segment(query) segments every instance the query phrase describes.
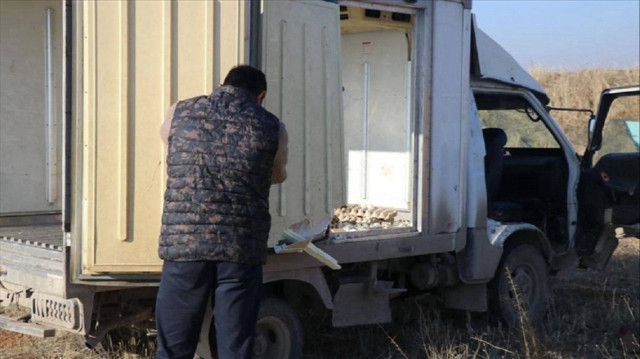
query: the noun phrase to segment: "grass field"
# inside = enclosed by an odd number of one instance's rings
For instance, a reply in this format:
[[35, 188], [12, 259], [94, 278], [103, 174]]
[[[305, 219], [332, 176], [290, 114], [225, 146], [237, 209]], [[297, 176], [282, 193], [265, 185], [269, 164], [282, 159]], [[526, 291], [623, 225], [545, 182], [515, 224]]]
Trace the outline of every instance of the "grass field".
[[[499, 326], [489, 324], [486, 316], [443, 309], [442, 304], [436, 297], [427, 295], [417, 298], [399, 300], [393, 304], [394, 322], [390, 324], [336, 329], [329, 329], [325, 321], [305, 321], [305, 357], [314, 359], [353, 358], [503, 358], [640, 358], [640, 239], [631, 237], [622, 238], [606, 271], [578, 270], [561, 273], [551, 279], [552, 294], [548, 314], [543, 322], [521, 332], [511, 332]], [[551, 105], [559, 107], [578, 107], [596, 110], [600, 92], [603, 88], [640, 83], [640, 69], [606, 70], [583, 70], [572, 72], [560, 72], [536, 67], [532, 73], [546, 89], [552, 99]], [[101, 359], [148, 358], [127, 353], [99, 354], [80, 347], [72, 335], [66, 334], [54, 338], [40, 339], [0, 330], [0, 359], [78, 358]], [[588, 114], [553, 113], [580, 153], [585, 145]], [[638, 118], [640, 105], [637, 101], [628, 106], [615, 110], [614, 116], [621, 119]], [[13, 309], [0, 308], [4, 312]]]
[[[556, 71], [541, 67], [537, 67], [530, 70], [533, 76], [545, 89], [551, 100], [549, 105], [553, 107], [576, 108], [589, 109], [595, 112], [599, 103], [600, 94], [603, 89], [628, 85], [637, 85], [640, 81], [640, 68], [622, 69], [586, 69], [568, 72]], [[581, 113], [558, 111], [551, 111], [552, 116], [556, 119], [573, 144], [579, 154], [583, 153], [587, 139], [588, 113]], [[640, 112], [640, 101], [636, 98], [625, 103], [626, 106], [613, 106], [610, 113], [610, 118], [623, 119], [638, 119]]]

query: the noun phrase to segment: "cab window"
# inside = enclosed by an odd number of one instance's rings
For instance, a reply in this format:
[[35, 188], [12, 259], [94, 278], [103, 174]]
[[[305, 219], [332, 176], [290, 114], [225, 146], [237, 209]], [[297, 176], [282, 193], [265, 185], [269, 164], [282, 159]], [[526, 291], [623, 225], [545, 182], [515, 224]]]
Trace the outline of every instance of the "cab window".
[[598, 160], [605, 155], [613, 153], [630, 153], [640, 151], [640, 98], [635, 96], [617, 98], [612, 104], [610, 109], [603, 129], [602, 140], [602, 145], [599, 151], [595, 153], [594, 158], [596, 164]]
[[506, 132], [507, 138], [506, 148], [560, 148], [559, 144], [542, 120], [540, 115], [534, 110], [524, 98], [515, 95], [513, 96], [475, 96], [478, 102], [479, 114], [483, 128], [501, 128]]

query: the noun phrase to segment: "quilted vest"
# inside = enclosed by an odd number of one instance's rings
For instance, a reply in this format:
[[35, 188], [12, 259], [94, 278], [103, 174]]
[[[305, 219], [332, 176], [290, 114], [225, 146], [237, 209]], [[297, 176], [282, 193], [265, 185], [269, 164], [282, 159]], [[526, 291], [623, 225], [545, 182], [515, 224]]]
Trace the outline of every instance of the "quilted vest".
[[266, 262], [267, 244], [271, 221], [268, 202], [274, 158], [278, 145], [279, 121], [275, 116], [256, 103], [246, 90], [224, 85], [215, 90], [211, 95], [192, 98], [177, 103], [171, 124], [167, 162], [168, 179], [164, 200], [161, 234], [159, 240], [159, 257], [165, 260], [180, 261], [192, 261], [207, 260], [257, 264]]

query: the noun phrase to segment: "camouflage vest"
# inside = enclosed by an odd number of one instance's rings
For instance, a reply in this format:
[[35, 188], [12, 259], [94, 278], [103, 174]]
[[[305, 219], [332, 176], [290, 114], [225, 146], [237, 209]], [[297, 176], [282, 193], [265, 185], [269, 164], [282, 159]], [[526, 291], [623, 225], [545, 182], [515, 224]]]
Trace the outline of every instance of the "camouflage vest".
[[274, 157], [278, 147], [279, 120], [253, 100], [250, 94], [244, 90], [228, 86], [217, 88], [211, 95], [197, 97], [177, 103], [171, 125], [167, 163], [168, 177], [163, 209], [161, 235], [159, 241], [159, 257], [165, 260], [182, 261], [208, 260], [247, 263], [264, 263], [266, 259], [268, 234], [270, 229], [269, 196]]

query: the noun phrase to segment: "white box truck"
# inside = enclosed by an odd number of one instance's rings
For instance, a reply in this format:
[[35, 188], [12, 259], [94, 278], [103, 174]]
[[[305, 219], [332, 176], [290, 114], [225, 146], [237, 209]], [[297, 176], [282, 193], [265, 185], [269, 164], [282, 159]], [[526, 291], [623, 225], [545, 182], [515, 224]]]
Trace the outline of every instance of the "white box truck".
[[[269, 87], [265, 106], [287, 124], [290, 138], [289, 179], [271, 190], [270, 206], [273, 220], [255, 353], [260, 358], [298, 358], [303, 350], [298, 313], [315, 305], [330, 313], [334, 327], [391, 321], [390, 299], [429, 292], [440, 293], [449, 307], [473, 311], [493, 310], [509, 324], [517, 320], [507, 276], [511, 276], [535, 320], [545, 314], [548, 275], [578, 265], [603, 268], [618, 243], [613, 229], [619, 224], [638, 232], [639, 153], [636, 148], [603, 152], [603, 132], [608, 106], [638, 93], [638, 86], [604, 91], [605, 105], [591, 121], [589, 147], [580, 157], [546, 108], [549, 100], [543, 88], [475, 24], [469, 0], [426, 0], [138, 1], [0, 1], [0, 304], [27, 306], [31, 316], [17, 320], [0, 315], [0, 328], [41, 336], [63, 330], [83, 335], [88, 345], [97, 346], [108, 335], [140, 335], [153, 341], [153, 312], [161, 264], [156, 250], [166, 178], [165, 150], [158, 133], [167, 108], [177, 100], [211, 92], [234, 64], [249, 63], [265, 70]], [[316, 233], [313, 244], [341, 265], [334, 271], [306, 252], [278, 254], [273, 250], [289, 227], [306, 219], [315, 224], [333, 222]], [[205, 318], [198, 354], [210, 357], [209, 312]]]

